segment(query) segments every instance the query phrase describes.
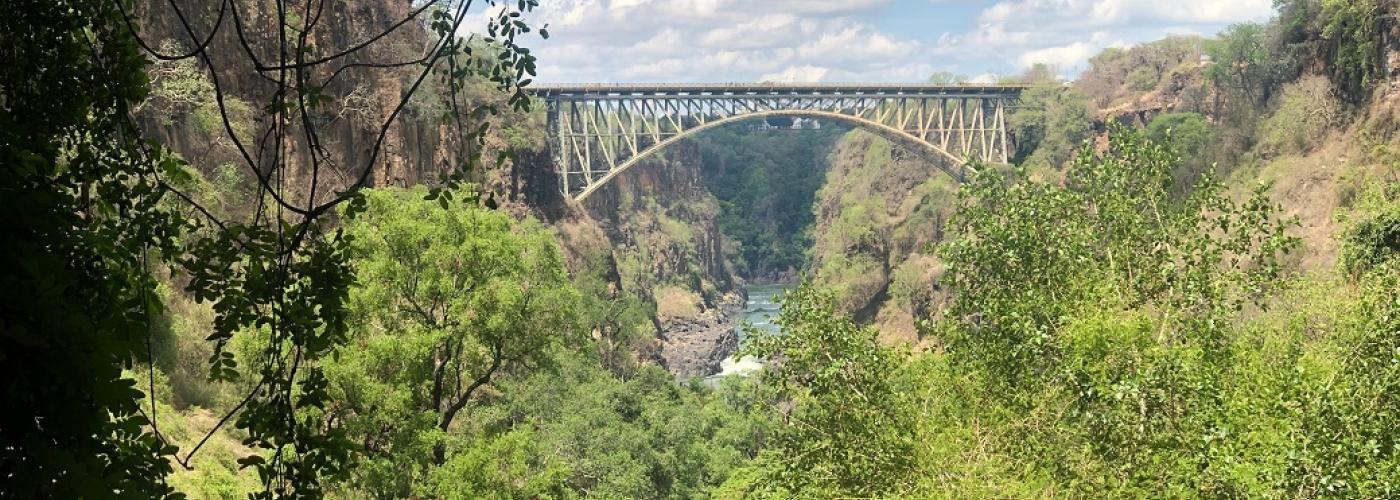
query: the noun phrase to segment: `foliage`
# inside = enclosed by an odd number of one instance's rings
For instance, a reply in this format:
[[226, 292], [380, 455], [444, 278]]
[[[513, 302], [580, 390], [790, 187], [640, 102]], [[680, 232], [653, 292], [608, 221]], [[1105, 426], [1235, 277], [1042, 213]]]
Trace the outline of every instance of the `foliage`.
[[1378, 0], [1323, 0], [1323, 10], [1324, 22], [1322, 32], [1323, 38], [1332, 42], [1333, 46], [1331, 65], [1335, 80], [1342, 86], [1343, 94], [1358, 98], [1362, 95], [1362, 89], [1370, 88], [1382, 74], [1382, 59], [1381, 50], [1386, 37], [1381, 21], [1394, 6]]
[[927, 79], [928, 83], [938, 85], [949, 85], [966, 84], [970, 79], [964, 75], [945, 71], [941, 71], [933, 74]]
[[[808, 279], [834, 294], [839, 310], [856, 315], [858, 322], [893, 311], [920, 316], [926, 311], [928, 294], [912, 292], [926, 280], [900, 281], [923, 273], [918, 268], [924, 264], [909, 264], [928, 253], [932, 244], [942, 239], [947, 218], [956, 195], [956, 181], [947, 175], [929, 175], [931, 166], [916, 155], [909, 154], [897, 144], [862, 131], [853, 131], [842, 140], [832, 156], [832, 164], [813, 210], [818, 218], [809, 252]], [[911, 322], [897, 333], [909, 339], [917, 334]]]
[[1056, 82], [1044, 82], [1035, 85], [1023, 93], [1021, 106], [1008, 117], [1008, 126], [1017, 146], [1012, 163], [1024, 163], [1058, 168], [1072, 157], [1073, 153], [1089, 136], [1092, 120], [1087, 100], [1075, 89], [1066, 87]]
[[533, 221], [515, 223], [505, 214], [469, 206], [448, 211], [422, 198], [427, 189], [367, 192], [365, 212], [345, 225], [357, 256], [354, 266], [362, 284], [353, 291], [348, 307], [357, 331], [348, 345], [337, 352], [337, 361], [327, 364], [328, 384], [338, 404], [336, 418], [347, 422], [347, 431], [367, 448], [368, 456], [356, 469], [355, 481], [380, 495], [408, 494], [413, 480], [423, 477], [429, 464], [439, 466], [448, 462], [444, 434], [453, 430], [456, 417], [503, 373], [540, 367], [556, 347], [579, 340], [578, 296], [565, 273], [560, 254], [551, 234]]
[[[232, 126], [231, 134], [244, 141], [251, 140], [252, 110], [247, 102], [232, 96], [225, 97], [221, 103], [217, 97], [217, 92], [209, 78], [193, 59], [158, 60], [150, 67], [151, 95], [135, 109], [139, 113], [152, 117], [166, 127], [189, 121], [193, 122], [199, 135], [221, 140], [224, 129], [222, 104]], [[179, 53], [188, 50], [172, 40], [165, 40], [160, 47], [160, 51], [166, 53]]]
[[1179, 166], [1173, 170], [1174, 188], [1177, 193], [1185, 193], [1210, 169], [1214, 167], [1218, 141], [1216, 128], [1204, 116], [1194, 113], [1167, 113], [1158, 116], [1146, 127], [1146, 134], [1152, 141], [1169, 146], [1181, 161]]
[[[517, 38], [534, 30], [519, 18], [538, 4], [533, 0], [524, 0], [490, 14], [479, 53], [459, 36], [469, 3], [451, 2], [418, 6], [388, 31], [418, 18], [436, 37], [415, 61], [375, 61], [373, 55], [391, 33], [378, 34], [346, 50], [327, 50], [309, 40], [321, 16], [299, 15], [282, 0], [274, 2], [283, 29], [258, 30], [253, 21], [232, 23], [237, 37], [212, 37], [182, 53], [168, 54], [137, 38], [150, 57], [169, 62], [195, 60], [214, 86], [217, 112], [202, 117], [234, 145], [237, 160], [257, 181], [256, 205], [243, 221], [218, 216], [190, 197], [180, 197], [196, 214], [197, 227], [187, 233], [179, 262], [187, 292], [200, 302], [213, 305], [210, 370], [213, 380], [245, 384], [247, 392], [208, 432], [211, 436], [231, 421], [257, 452], [240, 459], [240, 465], [256, 470], [264, 489], [257, 497], [322, 495], [324, 478], [343, 478], [359, 448], [349, 441], [341, 420], [336, 420], [323, 361], [348, 339], [350, 288], [354, 282], [351, 241], [335, 228], [337, 209], [341, 220], [352, 220], [368, 203], [362, 192], [382, 160], [387, 132], [426, 79], [445, 75], [450, 91], [469, 78], [481, 77], [494, 83], [513, 110], [524, 110], [530, 101], [521, 88], [535, 72], [534, 57], [516, 43]], [[411, 66], [417, 73], [365, 148], [338, 159], [321, 143], [319, 127], [336, 114], [329, 81], [349, 70], [390, 71]], [[473, 109], [453, 109], [483, 121], [469, 128], [455, 120], [460, 149], [452, 159], [455, 168], [442, 182], [451, 189], [481, 162], [490, 120], [501, 108], [490, 104]], [[220, 82], [249, 77], [230, 73], [240, 70], [257, 72], [253, 78], [266, 77], [270, 66], [280, 72], [249, 121], [239, 120], [239, 107]], [[281, 60], [262, 61], [249, 45], [283, 46]], [[427, 194], [445, 210], [457, 191], [438, 189]], [[256, 124], [258, 141], [240, 137], [239, 122]], [[125, 11], [110, 23], [135, 34]], [[203, 40], [179, 15], [184, 38]], [[252, 61], [227, 61], [210, 53], [245, 55]], [[187, 465], [203, 447], [198, 444], [178, 460]], [[278, 154], [252, 153], [250, 147], [273, 151]], [[332, 169], [342, 177], [332, 185]]]
[[[971, 404], [990, 407], [972, 415], [996, 427], [988, 437], [1007, 454], [1078, 494], [1112, 492], [1113, 496], [1172, 495], [1250, 496], [1285, 488], [1284, 466], [1274, 462], [1266, 474], [1247, 467], [1290, 453], [1288, 437], [1266, 433], [1267, 425], [1293, 425], [1298, 421], [1264, 414], [1287, 387], [1291, 367], [1253, 366], [1264, 362], [1234, 327], [1246, 305], [1257, 302], [1282, 277], [1279, 257], [1296, 243], [1261, 188], [1241, 204], [1231, 200], [1208, 173], [1186, 197], [1174, 192], [1171, 175], [1179, 159], [1171, 148], [1149, 141], [1143, 132], [1120, 128], [1111, 132], [1109, 150], [1101, 156], [1085, 150], [1070, 168], [1066, 187], [986, 173], [966, 185], [954, 224], [958, 238], [941, 249], [950, 267], [948, 285], [957, 291], [948, 322], [935, 331], [947, 341], [950, 366], [972, 376]], [[962, 403], [934, 400], [938, 407]]]
[[[539, 457], [528, 473], [513, 477], [512, 485], [497, 492], [520, 491], [520, 485], [546, 478], [565, 494], [549, 494], [556, 497], [647, 498], [696, 498], [725, 479], [735, 467], [753, 457], [764, 444], [768, 426], [765, 415], [770, 403], [763, 388], [734, 379], [716, 389], [677, 385], [672, 376], [652, 363], [641, 368], [634, 376], [621, 380], [598, 368], [595, 360], [572, 353], [561, 356], [559, 373], [539, 373], [506, 382], [500, 402], [478, 411], [480, 428], [488, 437], [526, 433], [531, 436], [523, 455]], [[520, 463], [509, 455], [498, 455], [488, 459], [498, 471], [501, 464]], [[470, 483], [477, 479], [458, 476], [454, 481]], [[460, 446], [474, 448], [480, 445], [465, 441]]]
[[1126, 48], [1110, 47], [1089, 59], [1089, 68], [1075, 80], [1074, 87], [1100, 108], [1106, 108], [1155, 89], [1176, 69], [1186, 64], [1195, 64], [1202, 53], [1204, 40], [1198, 37], [1182, 36], [1170, 36], [1163, 39]]
[[178, 250], [177, 236], [184, 227], [180, 215], [161, 202], [166, 193], [163, 175], [182, 173], [182, 165], [167, 152], [140, 139], [128, 111], [147, 94], [146, 61], [131, 34], [122, 26], [119, 2], [21, 1], [9, 4], [0, 23], [0, 119], [0, 206], [9, 214], [0, 225], [0, 265], [6, 270], [0, 281], [0, 363], [5, 369], [2, 396], [9, 406], [0, 421], [0, 491], [20, 497], [146, 498], [171, 493], [162, 478], [170, 473], [172, 448], [157, 437], [149, 413], [142, 409], [136, 381], [123, 376], [122, 370], [149, 356], [149, 321], [162, 310], [147, 260], [171, 260]]
[[622, 290], [610, 280], [609, 274], [614, 272], [611, 253], [604, 248], [585, 248], [582, 261], [573, 275], [574, 286], [580, 293], [578, 310], [585, 330], [592, 333], [597, 350], [598, 357], [603, 367], [616, 376], [626, 378], [635, 374], [641, 364], [632, 353], [641, 352], [654, 339], [655, 329], [653, 324], [654, 310], [649, 310], [645, 301], [628, 291]]
[[1383, 52], [1388, 30], [1393, 26], [1395, 7], [1392, 3], [1376, 0], [1278, 0], [1276, 4], [1283, 36], [1279, 50], [1292, 53], [1304, 63], [1320, 61], [1336, 86], [1340, 96], [1353, 103], [1360, 101], [1369, 95], [1369, 90], [1383, 78]]
[[1256, 23], [1243, 23], [1230, 26], [1214, 39], [1207, 42], [1205, 48], [1212, 61], [1205, 74], [1218, 87], [1243, 97], [1245, 107], [1262, 105], [1268, 98], [1268, 90], [1274, 86], [1276, 69], [1273, 65], [1275, 61], [1270, 53], [1267, 27]]
[[1053, 367], [1056, 335], [1065, 320], [1093, 304], [1104, 302], [1136, 308], [1152, 304], [1170, 312], [1188, 337], [1210, 343], [1221, 317], [1236, 311], [1282, 271], [1277, 256], [1296, 243], [1283, 232], [1288, 224], [1275, 220], [1275, 211], [1262, 187], [1241, 205], [1221, 195], [1222, 185], [1207, 175], [1184, 200], [1171, 195], [1171, 173], [1179, 159], [1170, 149], [1146, 139], [1142, 132], [1120, 127], [1113, 132], [1108, 153], [1100, 157], [1085, 149], [1068, 170], [1070, 189], [1034, 181], [1013, 181], [996, 172], [982, 175], [966, 184], [953, 227], [960, 238], [944, 247], [943, 254], [950, 267], [950, 285], [958, 294], [950, 311], [962, 326], [949, 341], [952, 351], [963, 359], [998, 374], [1011, 384], [1040, 377]]
[[749, 486], [751, 494], [763, 497], [787, 497], [880, 496], [896, 493], [909, 486], [912, 461], [914, 413], [903, 392], [891, 382], [890, 373], [900, 368], [906, 357], [901, 351], [880, 345], [875, 329], [859, 326], [836, 311], [833, 296], [806, 284], [786, 294], [777, 323], [783, 328], [780, 334], [752, 332], [741, 354], [777, 360], [777, 364], [762, 375], [783, 398], [792, 400], [793, 407], [774, 434], [771, 443], [754, 464], [759, 479]]
[[1281, 478], [1286, 489], [1321, 498], [1383, 498], [1400, 494], [1400, 452], [1396, 445], [1395, 423], [1400, 419], [1400, 346], [1400, 272], [1393, 260], [1372, 270], [1361, 283], [1360, 298], [1347, 309], [1349, 322], [1343, 323], [1336, 347], [1345, 355], [1323, 381], [1308, 384], [1297, 392], [1306, 405], [1298, 417], [1297, 446], [1287, 458], [1288, 471]]
[[767, 131], [751, 130], [743, 123], [707, 132], [698, 138], [706, 186], [722, 205], [719, 222], [722, 233], [740, 242], [740, 254], [746, 275], [761, 277], [801, 268], [809, 241], [807, 232], [814, 222], [812, 208], [817, 190], [824, 181], [823, 171], [832, 147], [846, 129], [823, 122], [824, 128], [798, 131]]
[[1042, 63], [1036, 63], [1025, 69], [1019, 78], [1021, 84], [1031, 84], [1051, 82], [1059, 82], [1060, 80], [1057, 74], [1057, 70], [1054, 66]]
[[1342, 117], [1341, 105], [1334, 96], [1333, 87], [1324, 76], [1309, 76], [1283, 86], [1277, 108], [1260, 126], [1261, 141], [1259, 147], [1266, 152], [1289, 153], [1304, 153], [1321, 143], [1326, 134], [1340, 124]]
[[1342, 237], [1341, 264], [1352, 275], [1359, 275], [1381, 267], [1386, 263], [1400, 256], [1400, 206], [1394, 206], [1389, 209], [1370, 217], [1353, 222]]

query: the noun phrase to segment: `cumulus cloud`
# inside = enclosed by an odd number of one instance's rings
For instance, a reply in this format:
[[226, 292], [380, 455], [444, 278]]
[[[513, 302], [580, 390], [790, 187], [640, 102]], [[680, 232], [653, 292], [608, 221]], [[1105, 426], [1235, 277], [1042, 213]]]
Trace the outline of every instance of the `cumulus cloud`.
[[1038, 63], [1048, 63], [1073, 72], [1083, 69], [1090, 57], [1106, 47], [1128, 45], [1161, 38], [1173, 34], [1213, 34], [1230, 23], [1266, 20], [1272, 13], [1272, 0], [1004, 0], [984, 9], [978, 18], [976, 27], [963, 33], [947, 37], [943, 46], [958, 52], [996, 58], [1023, 67]]
[[831, 70], [828, 68], [807, 65], [801, 66], [791, 66], [775, 73], [767, 73], [762, 75], [757, 79], [761, 82], [788, 83], [799, 82], [820, 82]]
[[880, 31], [860, 17], [891, 4], [890, 0], [559, 0], [543, 3], [530, 20], [537, 25], [550, 24], [551, 40], [532, 43], [540, 62], [540, 81], [586, 81], [609, 82], [642, 81], [751, 81], [770, 77], [787, 81], [831, 79], [839, 76], [858, 79], [889, 80], [904, 76], [905, 67], [919, 64], [908, 57], [920, 48], [919, 41], [902, 39]]
[[[550, 24], [551, 40], [530, 43], [539, 58], [540, 82], [753, 81], [922, 81], [936, 71], [981, 75], [989, 79], [1038, 63], [1052, 64], [1068, 75], [1082, 70], [1086, 60], [1105, 47], [1128, 45], [1172, 34], [1213, 34], [1228, 23], [1265, 19], [1271, 12], [1271, 0], [648, 0], [546, 0], [530, 19], [536, 25]], [[895, 28], [891, 19], [911, 12], [940, 20], [939, 28]], [[944, 13], [961, 13], [957, 20], [948, 20]]]

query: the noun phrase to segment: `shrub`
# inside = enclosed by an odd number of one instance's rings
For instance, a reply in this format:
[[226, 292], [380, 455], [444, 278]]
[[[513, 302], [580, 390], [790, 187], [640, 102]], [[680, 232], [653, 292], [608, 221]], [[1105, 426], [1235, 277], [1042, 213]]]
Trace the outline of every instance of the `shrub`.
[[1317, 146], [1329, 130], [1334, 128], [1340, 123], [1342, 114], [1341, 106], [1335, 97], [1331, 83], [1323, 76], [1308, 76], [1284, 87], [1276, 109], [1261, 126], [1261, 147], [1265, 152], [1280, 153], [1303, 153]]
[[1016, 149], [1012, 163], [1042, 164], [1057, 168], [1072, 157], [1074, 151], [1089, 136], [1092, 119], [1088, 101], [1078, 90], [1065, 87], [1057, 82], [1047, 82], [1036, 85], [1023, 94], [1023, 106], [1011, 114], [1008, 120], [1012, 135], [1016, 141]]
[[675, 286], [660, 287], [656, 292], [657, 315], [659, 320], [664, 322], [674, 319], [693, 319], [698, 318], [701, 312], [701, 297], [694, 292]]
[[1345, 270], [1354, 275], [1363, 274], [1393, 259], [1400, 254], [1400, 207], [1393, 207], [1377, 215], [1354, 222], [1344, 233], [1340, 259]]
[[836, 310], [833, 296], [804, 284], [786, 295], [778, 321], [784, 331], [780, 334], [755, 332], [741, 353], [781, 361], [780, 366], [764, 372], [763, 378], [794, 405], [772, 437], [772, 445], [761, 453], [756, 464], [765, 480], [757, 486], [759, 497], [886, 497], [908, 487], [916, 463], [913, 456], [915, 415], [906, 392], [894, 384], [892, 374], [901, 369], [907, 359], [906, 353], [880, 345], [875, 329], [859, 326]]
[[1160, 82], [1160, 74], [1150, 67], [1145, 66], [1141, 66], [1131, 71], [1128, 75], [1126, 83], [1129, 89], [1138, 92], [1147, 92], [1156, 88]]
[[1216, 127], [1199, 114], [1193, 113], [1167, 113], [1157, 117], [1148, 125], [1147, 134], [1154, 141], [1172, 148], [1182, 161], [1172, 172], [1177, 192], [1184, 193], [1192, 185], [1215, 163], [1217, 140]]

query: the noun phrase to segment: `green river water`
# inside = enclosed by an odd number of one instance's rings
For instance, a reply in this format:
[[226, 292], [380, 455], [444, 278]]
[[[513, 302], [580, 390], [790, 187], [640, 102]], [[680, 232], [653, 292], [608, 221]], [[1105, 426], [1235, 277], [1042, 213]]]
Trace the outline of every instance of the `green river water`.
[[[746, 328], [778, 333], [781, 329], [775, 322], [781, 308], [779, 301], [783, 293], [796, 286], [792, 284], [764, 284], [762, 285], [752, 285], [746, 288], [748, 298], [740, 322], [735, 327], [739, 334], [741, 346], [747, 334]], [[731, 356], [721, 362], [722, 372], [707, 378], [711, 380], [734, 375], [746, 376], [755, 372], [763, 367], [763, 362], [750, 356], [739, 359]]]

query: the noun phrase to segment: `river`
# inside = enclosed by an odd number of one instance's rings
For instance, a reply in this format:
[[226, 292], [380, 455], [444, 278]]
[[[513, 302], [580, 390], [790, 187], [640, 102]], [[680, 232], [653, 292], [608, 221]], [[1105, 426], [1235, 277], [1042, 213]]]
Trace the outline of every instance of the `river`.
[[[765, 284], [748, 286], [745, 290], [748, 298], [739, 323], [734, 326], [739, 336], [741, 346], [747, 335], [745, 325], [754, 329], [777, 333], [781, 330], [775, 321], [781, 308], [779, 301], [784, 293], [796, 285], [790, 284]], [[721, 372], [705, 379], [712, 382], [724, 377], [735, 375], [746, 376], [763, 368], [763, 362], [749, 355], [738, 360], [732, 355], [721, 362]]]

